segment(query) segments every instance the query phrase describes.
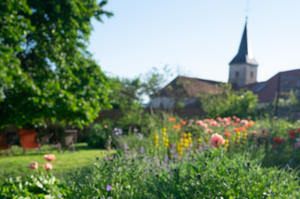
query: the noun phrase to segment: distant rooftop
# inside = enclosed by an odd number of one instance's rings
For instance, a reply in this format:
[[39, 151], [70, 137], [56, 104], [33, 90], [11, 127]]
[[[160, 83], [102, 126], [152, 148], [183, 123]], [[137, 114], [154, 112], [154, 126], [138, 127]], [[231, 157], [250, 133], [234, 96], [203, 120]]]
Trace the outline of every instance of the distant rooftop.
[[202, 94], [215, 93], [217, 93], [223, 90], [223, 88], [217, 85], [219, 85], [223, 83], [223, 82], [214, 81], [210, 80], [195, 78], [182, 76], [178, 76], [166, 86], [159, 91], [155, 94], [154, 93], [153, 97], [158, 96], [179, 97], [198, 97]]

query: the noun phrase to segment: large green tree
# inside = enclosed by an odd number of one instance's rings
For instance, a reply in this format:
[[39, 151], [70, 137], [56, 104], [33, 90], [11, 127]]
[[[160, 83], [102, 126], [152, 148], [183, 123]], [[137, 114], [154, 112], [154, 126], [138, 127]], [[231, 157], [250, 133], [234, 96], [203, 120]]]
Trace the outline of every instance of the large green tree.
[[57, 121], [61, 123], [82, 126], [94, 120], [101, 108], [109, 106], [108, 99], [109, 87], [107, 79], [86, 49], [92, 29], [91, 21], [93, 17], [101, 22], [102, 15], [111, 16], [112, 14], [103, 10], [103, 7], [108, 1], [84, 0], [49, 0], [45, 1], [35, 0], [0, 0], [0, 127], [9, 124], [16, 124], [20, 126], [42, 123], [46, 121], [53, 122]]

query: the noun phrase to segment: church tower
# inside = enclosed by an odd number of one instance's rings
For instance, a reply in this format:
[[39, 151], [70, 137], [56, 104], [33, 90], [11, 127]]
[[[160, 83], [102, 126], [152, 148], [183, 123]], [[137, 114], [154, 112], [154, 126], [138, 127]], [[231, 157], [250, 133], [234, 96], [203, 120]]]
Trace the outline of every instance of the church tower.
[[251, 52], [250, 45], [248, 38], [248, 34], [247, 19], [246, 20], [244, 31], [242, 37], [237, 55], [235, 56], [229, 64], [230, 68], [229, 73], [229, 78], [228, 82], [232, 84], [234, 88], [235, 87], [239, 88], [245, 86], [245, 85], [257, 82], [257, 72], [258, 64], [254, 58]]

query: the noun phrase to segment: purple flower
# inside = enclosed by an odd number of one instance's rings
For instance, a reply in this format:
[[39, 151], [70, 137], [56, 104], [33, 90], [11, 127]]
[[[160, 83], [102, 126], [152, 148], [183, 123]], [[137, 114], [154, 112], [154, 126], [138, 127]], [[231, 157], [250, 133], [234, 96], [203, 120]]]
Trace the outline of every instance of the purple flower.
[[107, 185], [106, 188], [107, 191], [110, 192], [112, 188], [110, 185]]
[[115, 127], [113, 131], [115, 136], [118, 136], [122, 135], [123, 132], [122, 129], [116, 128]]

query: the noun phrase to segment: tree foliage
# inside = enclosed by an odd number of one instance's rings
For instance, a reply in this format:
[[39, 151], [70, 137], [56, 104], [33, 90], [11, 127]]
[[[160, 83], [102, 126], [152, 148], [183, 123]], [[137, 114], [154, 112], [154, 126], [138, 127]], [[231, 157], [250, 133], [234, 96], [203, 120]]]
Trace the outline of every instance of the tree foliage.
[[108, 106], [108, 81], [87, 50], [87, 46], [90, 34], [92, 30], [91, 19], [94, 18], [101, 22], [102, 15], [111, 16], [112, 14], [103, 10], [103, 6], [108, 2], [103, 0], [98, 4], [96, 0], [54, 0], [50, 1], [28, 0], [1, 0], [0, 5], [0, 77], [1, 81], [0, 88], [0, 126], [8, 124], [16, 124], [20, 126], [27, 124], [36, 124], [48, 121], [58, 121], [65, 124], [75, 124], [81, 126], [93, 121], [98, 115], [100, 109]]
[[233, 91], [230, 86], [225, 85], [224, 84], [225, 88], [224, 92], [218, 94], [202, 96], [200, 100], [203, 108], [209, 117], [215, 118], [218, 117], [237, 116], [242, 118], [246, 118], [249, 116], [254, 114], [258, 99], [257, 100], [257, 96], [250, 91]]

